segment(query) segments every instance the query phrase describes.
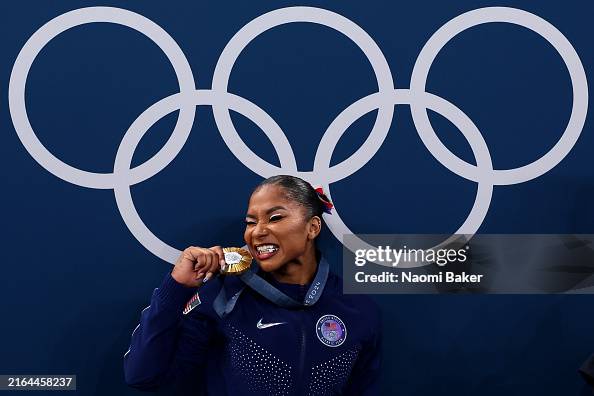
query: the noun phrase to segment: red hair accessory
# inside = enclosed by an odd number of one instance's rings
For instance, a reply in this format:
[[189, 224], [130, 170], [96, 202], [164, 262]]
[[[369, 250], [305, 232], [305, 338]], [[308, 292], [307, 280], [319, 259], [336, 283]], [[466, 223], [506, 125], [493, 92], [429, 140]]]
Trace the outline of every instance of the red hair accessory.
[[333, 207], [333, 205], [328, 198], [324, 193], [322, 187], [317, 187], [319, 188], [315, 188], [316, 194], [317, 192], [318, 197], [325, 207], [324, 212], [328, 214], [331, 214], [331, 210]]

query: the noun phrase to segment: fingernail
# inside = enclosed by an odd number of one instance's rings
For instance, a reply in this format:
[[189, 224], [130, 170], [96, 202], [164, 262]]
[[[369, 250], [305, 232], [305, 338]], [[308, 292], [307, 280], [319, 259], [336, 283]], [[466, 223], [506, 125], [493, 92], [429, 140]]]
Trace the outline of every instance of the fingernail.
[[209, 280], [211, 275], [210, 274], [206, 274], [208, 275], [203, 279], [203, 283], [205, 283]]

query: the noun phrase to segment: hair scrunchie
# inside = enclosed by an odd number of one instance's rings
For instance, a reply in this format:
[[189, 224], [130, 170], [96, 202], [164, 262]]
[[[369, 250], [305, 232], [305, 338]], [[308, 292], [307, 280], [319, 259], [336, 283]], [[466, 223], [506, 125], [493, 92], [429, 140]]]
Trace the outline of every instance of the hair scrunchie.
[[317, 187], [319, 188], [315, 188], [315, 190], [320, 200], [324, 205], [324, 212], [328, 214], [331, 214], [331, 210], [333, 207], [333, 205], [323, 191], [322, 187]]

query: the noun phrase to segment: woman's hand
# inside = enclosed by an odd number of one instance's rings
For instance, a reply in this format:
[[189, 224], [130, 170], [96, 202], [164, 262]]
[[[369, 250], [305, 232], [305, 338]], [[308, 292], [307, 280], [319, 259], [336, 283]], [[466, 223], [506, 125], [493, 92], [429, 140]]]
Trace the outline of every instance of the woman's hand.
[[171, 276], [179, 283], [187, 287], [197, 287], [204, 282], [211, 278], [215, 273], [219, 271], [224, 262], [224, 254], [221, 246], [216, 246], [209, 248], [194, 247], [190, 246], [184, 250], [178, 259], [172, 271]]

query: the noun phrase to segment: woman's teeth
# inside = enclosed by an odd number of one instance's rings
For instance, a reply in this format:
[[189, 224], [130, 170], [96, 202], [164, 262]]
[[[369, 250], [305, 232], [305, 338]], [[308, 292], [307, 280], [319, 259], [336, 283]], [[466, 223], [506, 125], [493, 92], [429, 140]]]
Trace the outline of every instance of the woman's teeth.
[[272, 245], [261, 245], [256, 247], [258, 253], [261, 254], [271, 253], [276, 251], [277, 249], [278, 251], [278, 246]]

